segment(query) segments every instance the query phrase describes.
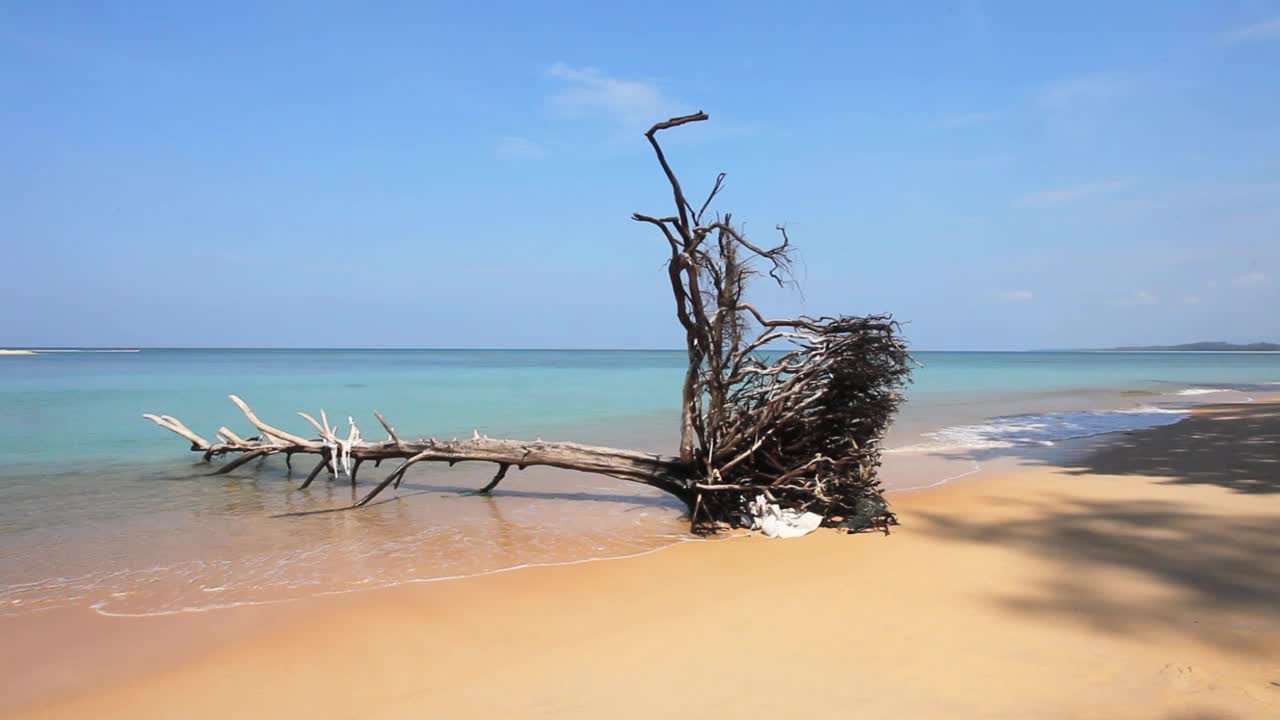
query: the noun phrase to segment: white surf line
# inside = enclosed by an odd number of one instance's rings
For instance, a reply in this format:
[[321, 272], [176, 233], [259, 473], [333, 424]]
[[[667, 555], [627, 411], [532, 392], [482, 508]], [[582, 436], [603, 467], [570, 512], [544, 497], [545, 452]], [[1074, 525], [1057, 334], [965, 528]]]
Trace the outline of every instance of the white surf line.
[[[196, 607], [187, 607], [169, 610], [135, 613], [117, 612], [104, 609], [110, 600], [101, 600], [90, 606], [95, 612], [106, 617], [131, 618], [156, 617], [208, 612], [239, 607], [263, 606], [296, 602], [309, 598], [385, 589], [410, 584], [421, 584], [461, 580], [537, 568], [569, 566], [598, 562], [632, 559], [652, 555], [688, 542], [721, 542], [748, 535], [740, 534], [713, 540], [701, 538], [679, 538], [674, 542], [644, 551], [624, 555], [538, 563], [527, 563], [475, 573], [423, 578], [412, 578], [374, 586], [323, 591], [302, 597], [255, 601], [245, 601]], [[658, 537], [675, 537], [664, 535]]]
[[924, 490], [940, 486], [954, 480], [973, 475], [980, 472], [984, 469], [982, 465], [976, 461], [971, 461], [973, 465], [973, 469], [966, 472], [955, 475], [924, 485], [901, 488], [885, 489], [886, 494]]
[[[978, 461], [971, 461], [973, 465], [972, 470], [952, 476], [924, 485], [901, 488], [886, 489], [885, 494], [908, 492], [930, 489], [943, 485], [951, 481], [977, 474], [985, 469]], [[1152, 426], [1135, 429], [1120, 429], [1093, 434], [1070, 438], [1065, 438], [1062, 440], [1084, 440], [1103, 437], [1116, 434], [1148, 431], [1162, 426]], [[1256, 398], [1246, 395], [1243, 400], [1224, 402], [1220, 404], [1242, 404], [1258, 402]], [[1176, 425], [1192, 417], [1193, 412], [1185, 412], [1185, 416], [1172, 424]], [[909, 445], [898, 448], [889, 448], [885, 450], [904, 450], [914, 447]], [[1233, 390], [1223, 389], [1210, 392], [1241, 392]], [[1280, 385], [1280, 382], [1263, 384]], [[1156, 410], [1165, 411], [1164, 407]], [[925, 456], [933, 453], [924, 452]], [[1169, 410], [1173, 412], [1179, 412], [1175, 409]]]

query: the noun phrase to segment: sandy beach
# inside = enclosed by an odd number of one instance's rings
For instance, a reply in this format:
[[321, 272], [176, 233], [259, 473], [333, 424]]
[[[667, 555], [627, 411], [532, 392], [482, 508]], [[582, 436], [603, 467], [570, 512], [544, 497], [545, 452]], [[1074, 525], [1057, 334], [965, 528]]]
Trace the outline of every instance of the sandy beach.
[[79, 608], [0, 620], [6, 648], [0, 655], [1, 715], [18, 718], [305, 717], [309, 718], [612, 717], [791, 717], [1236, 719], [1280, 716], [1280, 404], [1209, 406], [1180, 424], [1114, 437], [1052, 465], [1028, 458], [1015, 468], [892, 497], [903, 524], [890, 535], [845, 536], [825, 531], [791, 542], [742, 537], [684, 543], [643, 557], [528, 570], [259, 607], [141, 619], [106, 618]]
[[0, 720], [456, 719], [665, 720], [1280, 720], [1280, 188], [1275, 69], [1280, 66], [1280, 2], [1114, 3], [1095, 8], [1034, 3], [695, 3], [664, 14], [629, 3], [399, 3], [232, 7], [149, 2], [10, 3], [0, 10], [0, 86], [14, 111], [0, 114], [0, 237], [5, 238], [0, 324]]

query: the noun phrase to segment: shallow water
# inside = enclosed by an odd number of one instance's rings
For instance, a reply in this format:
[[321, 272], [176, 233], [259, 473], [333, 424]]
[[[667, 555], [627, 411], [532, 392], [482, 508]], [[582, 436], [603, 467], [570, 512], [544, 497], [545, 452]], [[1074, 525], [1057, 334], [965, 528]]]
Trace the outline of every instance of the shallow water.
[[[682, 353], [676, 352], [576, 351], [150, 350], [120, 354], [78, 353], [0, 357], [0, 613], [13, 614], [72, 604], [91, 605], [108, 614], [148, 614], [200, 610], [494, 571], [530, 564], [571, 562], [652, 551], [688, 537], [679, 504], [648, 488], [615, 480], [545, 469], [514, 473], [493, 497], [461, 496], [489, 480], [485, 466], [423, 467], [410, 474], [398, 494], [359, 512], [318, 512], [349, 504], [356, 493], [345, 480], [296, 489], [305, 466], [288, 473], [279, 459], [267, 459], [227, 476], [212, 476], [180, 439], [140, 419], [143, 412], [172, 413], [206, 436], [222, 423], [241, 431], [248, 425], [224, 395], [238, 392], [268, 421], [304, 433], [308, 427], [293, 412], [326, 408], [331, 418], [351, 416], [371, 435], [373, 408], [383, 411], [404, 435], [466, 436], [475, 428], [491, 436], [540, 437], [664, 450], [674, 447]], [[890, 434], [882, 477], [889, 488], [921, 487], [972, 472], [981, 465], [974, 453], [995, 447], [1046, 446], [1066, 439], [1171, 422], [1189, 402], [1240, 401], [1280, 380], [1280, 356], [1050, 353], [919, 353], [923, 363], [899, 421]], [[383, 472], [365, 467], [359, 492]]]
[[[564, 562], [645, 552], [684, 537], [680, 503], [645, 487], [586, 478], [587, 482], [568, 481], [566, 474], [533, 469], [504, 483], [502, 492], [489, 498], [460, 495], [489, 479], [480, 468], [428, 468], [410, 478], [392, 500], [374, 503], [361, 512], [308, 512], [351, 504], [356, 495], [347, 482], [319, 482], [306, 490], [296, 490], [275, 464], [267, 463], [235, 477], [207, 477], [204, 468], [177, 465], [143, 471], [118, 468], [96, 474], [110, 490], [73, 495], [56, 510], [5, 522], [4, 588], [0, 588], [0, 614], [85, 603], [111, 614], [151, 614], [290, 599], [320, 593], [382, 586], [405, 581], [468, 575], [526, 565]], [[27, 478], [28, 488], [42, 486], [40, 479]]]

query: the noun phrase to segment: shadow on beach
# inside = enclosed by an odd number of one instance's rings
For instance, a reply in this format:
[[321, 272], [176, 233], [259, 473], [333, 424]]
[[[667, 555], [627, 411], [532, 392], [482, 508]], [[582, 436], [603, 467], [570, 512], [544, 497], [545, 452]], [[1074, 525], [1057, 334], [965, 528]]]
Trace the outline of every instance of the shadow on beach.
[[[1176, 425], [1136, 432], [1069, 458], [1048, 459], [1023, 456], [1029, 464], [1055, 465], [1063, 475], [1052, 487], [1015, 498], [992, 498], [992, 514], [922, 513], [913, 518], [922, 531], [952, 541], [1000, 546], [1036, 560], [1047, 570], [1040, 582], [998, 594], [995, 600], [1014, 612], [1067, 618], [1105, 632], [1139, 635], [1175, 634], [1239, 651], [1260, 652], [1273, 644], [1280, 625], [1280, 503], [1273, 495], [1280, 492], [1280, 405], [1234, 406], [1215, 406]], [[1229, 492], [1176, 493], [1166, 497], [1115, 484], [1129, 482], [1162, 485], [1212, 486]], [[1070, 484], [1088, 481], [1099, 490], [1082, 497]]]
[[[1144, 500], [1083, 500], [1058, 494], [1016, 502], [1017, 518], [970, 518], [930, 513], [914, 516], [922, 531], [952, 541], [995, 545], [1032, 556], [1049, 570], [1040, 582], [997, 597], [999, 603], [1019, 613], [1065, 617], [1108, 633], [1174, 632], [1238, 650], [1262, 649], [1260, 634], [1280, 631], [1280, 565], [1273, 561], [1280, 556], [1280, 514], [1232, 515], [1200, 511], [1192, 504]], [[1129, 582], [1111, 580], [1137, 576], [1141, 590]]]
[[1254, 494], [1280, 494], [1280, 404], [1222, 405], [1207, 408], [1180, 423], [1127, 435], [1081, 457], [1067, 460], [1065, 466], [1073, 474], [1133, 475], [1163, 478], [1169, 484], [1215, 485], [1236, 492]]
[[1217, 486], [1234, 492], [1250, 494], [1280, 494], [1280, 402], [1251, 405], [1233, 404], [1205, 406], [1178, 423], [1141, 430], [1120, 432], [1058, 442], [1053, 445], [1026, 444], [966, 451], [939, 453], [939, 457], [955, 462], [984, 464], [1011, 459], [1024, 466], [1049, 466], [1074, 475], [1139, 476], [1158, 479], [1168, 484]]

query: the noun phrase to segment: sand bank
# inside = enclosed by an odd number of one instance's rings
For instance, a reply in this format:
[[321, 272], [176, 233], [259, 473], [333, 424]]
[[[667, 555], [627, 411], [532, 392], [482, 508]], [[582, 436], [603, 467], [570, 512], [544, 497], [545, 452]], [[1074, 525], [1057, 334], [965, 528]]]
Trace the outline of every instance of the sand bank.
[[895, 496], [903, 526], [890, 536], [820, 533], [792, 542], [748, 537], [681, 545], [641, 558], [526, 571], [194, 616], [118, 620], [69, 610], [0, 621], [6, 643], [0, 662], [5, 714], [16, 717], [77, 718], [225, 717], [390, 718], [528, 717], [613, 718], [687, 717], [1104, 718], [1280, 718], [1280, 405], [1212, 407], [1177, 425], [1131, 434], [1053, 466], [1029, 459], [1012, 472]]

